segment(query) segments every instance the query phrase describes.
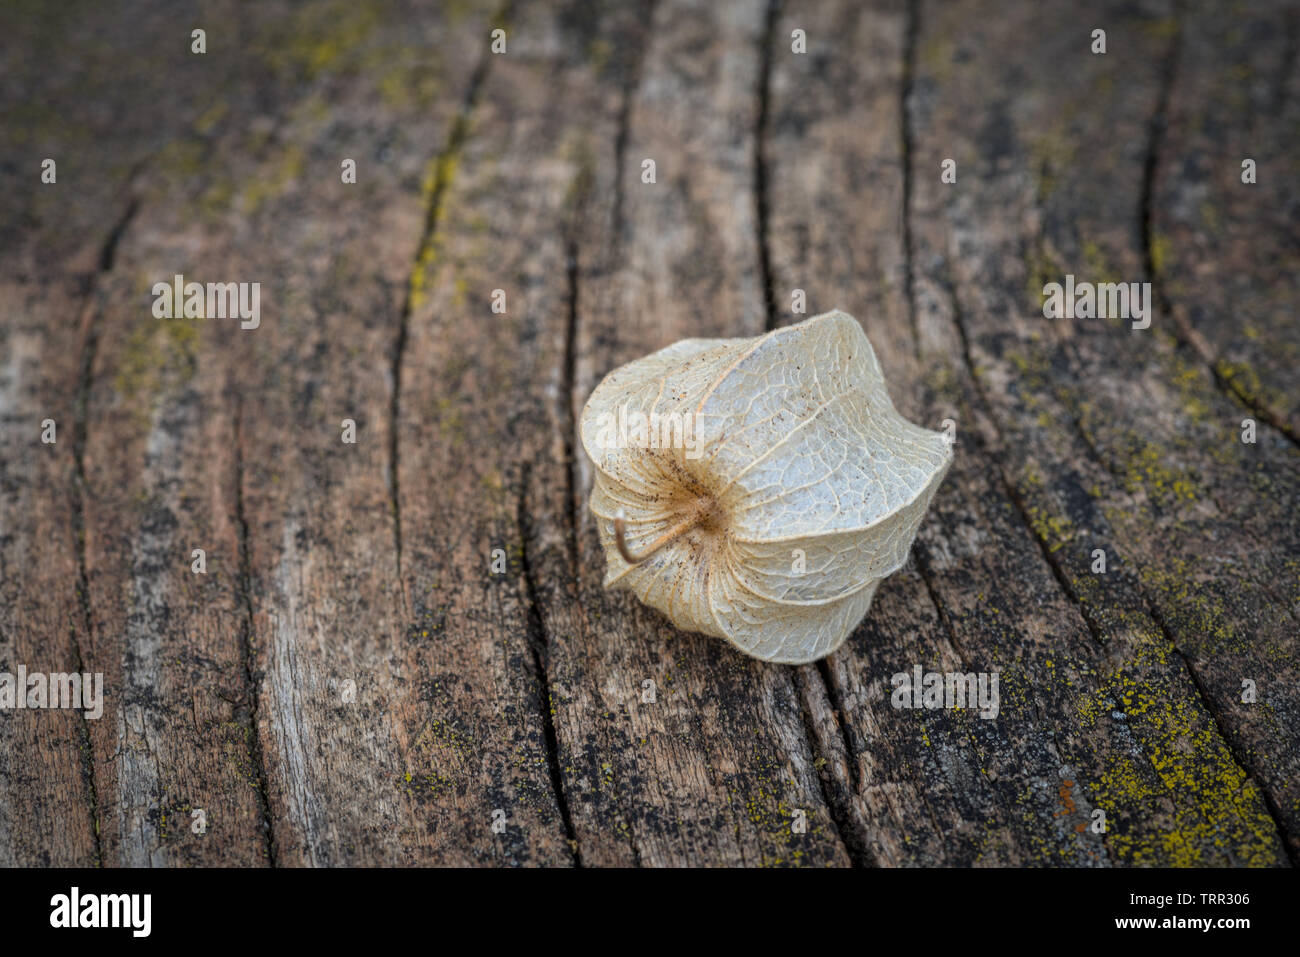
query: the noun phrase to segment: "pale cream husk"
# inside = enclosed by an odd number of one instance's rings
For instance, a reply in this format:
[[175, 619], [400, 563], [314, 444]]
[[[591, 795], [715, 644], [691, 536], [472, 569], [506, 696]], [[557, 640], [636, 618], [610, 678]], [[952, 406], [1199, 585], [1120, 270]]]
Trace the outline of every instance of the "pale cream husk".
[[[607, 559], [606, 588], [627, 588], [682, 629], [723, 638], [747, 654], [771, 662], [800, 664], [832, 653], [865, 616], [879, 582], [902, 565], [930, 501], [952, 459], [951, 445], [945, 436], [906, 421], [892, 406], [876, 356], [860, 324], [846, 312], [832, 311], [753, 339], [687, 339], [612, 371], [594, 391], [580, 417], [581, 442], [597, 468], [590, 503]], [[627, 544], [636, 556], [679, 524], [698, 522], [636, 565], [626, 562], [615, 545], [614, 519], [625, 515]], [[653, 413], [669, 427], [651, 436], [610, 425]], [[670, 438], [669, 447], [646, 447], [660, 438]]]

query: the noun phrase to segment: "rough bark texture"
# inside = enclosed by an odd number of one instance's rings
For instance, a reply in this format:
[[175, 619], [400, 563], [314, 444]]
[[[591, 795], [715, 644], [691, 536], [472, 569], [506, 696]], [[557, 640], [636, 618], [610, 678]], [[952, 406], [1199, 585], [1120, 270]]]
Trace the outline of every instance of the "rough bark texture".
[[[1147, 4], [834, 2], [262, 3], [8, 6], [0, 15], [0, 448], [0, 670], [103, 672], [107, 703], [99, 722], [68, 711], [0, 710], [0, 863], [7, 865], [1290, 865], [1300, 856], [1300, 339], [1295, 325], [1300, 273], [1300, 15], [1292, 2]], [[592, 477], [574, 427], [586, 395], [614, 367], [685, 336], [748, 336], [795, 321], [796, 289], [810, 314], [841, 307], [864, 322], [901, 411], [931, 428], [956, 422], [957, 456], [905, 568], [881, 585], [869, 618], [830, 659], [797, 669], [759, 664], [601, 587], [601, 551], [586, 505]], [[1155, 318], [1146, 331], [1118, 319], [1044, 319], [1041, 289], [1069, 273], [1081, 281], [1152, 282]], [[1000, 672], [1001, 714], [893, 708], [891, 675], [925, 670]], [[261, 322], [153, 318], [153, 283], [186, 280], [261, 282]], [[193, 28], [206, 29], [207, 53], [190, 53]], [[44, 158], [57, 160], [57, 183], [39, 182]]]

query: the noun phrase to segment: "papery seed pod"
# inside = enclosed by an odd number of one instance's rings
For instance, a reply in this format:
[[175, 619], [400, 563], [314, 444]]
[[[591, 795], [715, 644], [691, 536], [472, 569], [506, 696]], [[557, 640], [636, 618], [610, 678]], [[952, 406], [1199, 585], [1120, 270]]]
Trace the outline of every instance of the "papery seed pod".
[[612, 371], [592, 392], [579, 425], [583, 446], [597, 468], [590, 503], [606, 555], [606, 588], [628, 588], [680, 628], [726, 639], [746, 654], [768, 661], [797, 665], [833, 652], [864, 617], [880, 580], [902, 566], [925, 511], [952, 459], [946, 436], [909, 423], [892, 406], [877, 359], [858, 321], [837, 310], [753, 339], [687, 339]]

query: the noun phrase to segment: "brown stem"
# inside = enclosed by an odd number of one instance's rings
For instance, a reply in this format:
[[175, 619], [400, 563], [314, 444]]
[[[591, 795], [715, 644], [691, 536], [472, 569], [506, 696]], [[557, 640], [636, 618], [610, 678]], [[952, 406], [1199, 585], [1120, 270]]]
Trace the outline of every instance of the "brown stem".
[[624, 513], [620, 510], [614, 518], [614, 535], [616, 545], [622, 557], [628, 564], [635, 565], [646, 560], [663, 547], [683, 534], [701, 523], [710, 512], [710, 506], [701, 504], [686, 518], [651, 542], [643, 552], [638, 555], [630, 551], [626, 539], [626, 526]]

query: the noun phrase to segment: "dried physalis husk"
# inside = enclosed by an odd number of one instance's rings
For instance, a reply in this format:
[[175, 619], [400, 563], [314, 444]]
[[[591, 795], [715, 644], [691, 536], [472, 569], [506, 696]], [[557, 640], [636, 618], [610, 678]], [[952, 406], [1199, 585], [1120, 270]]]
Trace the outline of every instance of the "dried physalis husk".
[[816, 660], [834, 651], [865, 616], [880, 580], [902, 566], [928, 504], [952, 460], [948, 438], [908, 422], [892, 406], [877, 359], [858, 321], [837, 310], [753, 339], [686, 339], [613, 371], [597, 386], [580, 417], [581, 440], [597, 468], [590, 505], [607, 556], [606, 588], [628, 588], [680, 628], [726, 639], [745, 653], [767, 661], [795, 664]]

